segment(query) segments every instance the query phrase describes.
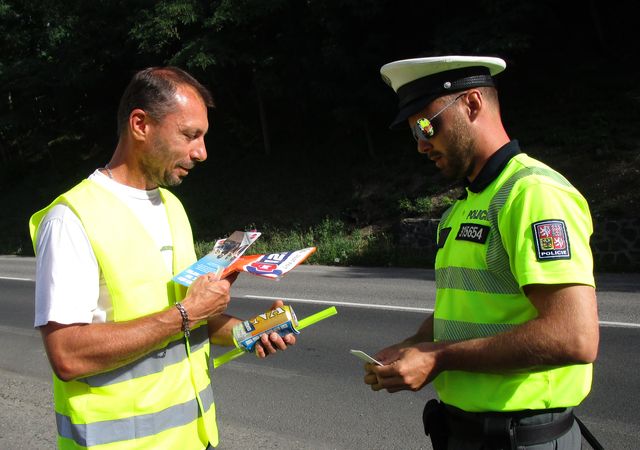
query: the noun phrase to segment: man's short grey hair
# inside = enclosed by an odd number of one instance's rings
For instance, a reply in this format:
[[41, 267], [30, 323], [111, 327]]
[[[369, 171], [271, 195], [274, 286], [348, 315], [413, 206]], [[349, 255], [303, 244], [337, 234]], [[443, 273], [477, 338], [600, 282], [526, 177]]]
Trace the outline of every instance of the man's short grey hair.
[[135, 109], [142, 109], [155, 120], [160, 120], [175, 109], [176, 105], [175, 94], [178, 86], [184, 85], [192, 87], [199, 95], [207, 107], [214, 107], [214, 102], [210, 91], [188, 73], [177, 67], [169, 66], [165, 67], [151, 67], [140, 71], [135, 74], [122, 95], [118, 109], [117, 118], [118, 136], [122, 135], [127, 125], [130, 113]]

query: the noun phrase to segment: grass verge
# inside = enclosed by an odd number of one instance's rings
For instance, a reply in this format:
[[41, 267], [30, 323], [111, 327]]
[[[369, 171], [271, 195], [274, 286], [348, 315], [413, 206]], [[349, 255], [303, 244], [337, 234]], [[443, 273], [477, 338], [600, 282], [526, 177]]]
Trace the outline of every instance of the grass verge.
[[[416, 249], [397, 247], [388, 233], [368, 227], [363, 229], [350, 229], [344, 222], [335, 219], [325, 218], [320, 224], [302, 229], [285, 230], [271, 227], [260, 230], [262, 234], [247, 253], [252, 254], [267, 254], [300, 249], [315, 246], [318, 250], [306, 261], [311, 264], [346, 266], [385, 266], [408, 267], [428, 267], [433, 263]], [[213, 249], [214, 241], [197, 241], [196, 246], [196, 251], [199, 258]]]

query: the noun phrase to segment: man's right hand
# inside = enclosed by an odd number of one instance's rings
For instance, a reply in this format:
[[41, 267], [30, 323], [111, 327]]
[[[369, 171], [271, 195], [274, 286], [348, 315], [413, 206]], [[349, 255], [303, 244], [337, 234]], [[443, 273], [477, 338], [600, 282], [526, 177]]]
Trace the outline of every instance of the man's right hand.
[[193, 282], [189, 288], [186, 296], [182, 303], [188, 313], [190, 321], [194, 323], [220, 315], [226, 310], [230, 299], [230, 288], [238, 274], [234, 274], [222, 280], [215, 281], [213, 275], [202, 275]]

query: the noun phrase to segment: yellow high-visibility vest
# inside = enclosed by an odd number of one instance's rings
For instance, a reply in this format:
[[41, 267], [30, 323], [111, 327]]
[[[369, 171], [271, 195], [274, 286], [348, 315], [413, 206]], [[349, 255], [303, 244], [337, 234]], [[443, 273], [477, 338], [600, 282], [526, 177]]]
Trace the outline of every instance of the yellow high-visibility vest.
[[[469, 340], [498, 334], [535, 318], [537, 311], [523, 292], [523, 286], [531, 284], [557, 284], [574, 283], [594, 286], [592, 255], [589, 246], [592, 224], [587, 203], [580, 193], [561, 175], [542, 163], [519, 152], [516, 141], [512, 141], [492, 163], [494, 173], [484, 179], [487, 184], [478, 190], [468, 188], [465, 198], [458, 200], [443, 216], [439, 226], [438, 250], [435, 265], [437, 290], [434, 317], [434, 340], [439, 341]], [[592, 364], [585, 364], [510, 373], [486, 373], [459, 371], [444, 371], [433, 381], [436, 391], [443, 402], [471, 412], [508, 411], [577, 406], [590, 391], [592, 379]]]
[[[193, 330], [188, 340], [182, 332], [169, 339], [152, 352], [125, 366], [99, 374], [65, 382], [53, 375], [55, 409], [59, 448], [64, 449], [203, 449], [210, 443], [215, 446], [218, 442], [214, 400], [210, 377], [213, 371], [207, 327], [204, 322]], [[167, 270], [159, 249], [133, 212], [112, 193], [93, 181], [85, 180], [59, 197], [52, 204], [32, 216], [30, 222], [31, 236], [35, 246], [38, 227], [50, 208], [59, 203], [69, 206], [82, 222], [106, 282], [113, 304], [114, 322], [128, 321], [169, 308], [185, 297], [186, 290], [171, 280], [173, 274]], [[173, 272], [177, 273], [195, 261], [192, 233], [186, 214], [179, 200], [167, 190], [160, 189], [162, 200], [167, 212], [173, 243]]]

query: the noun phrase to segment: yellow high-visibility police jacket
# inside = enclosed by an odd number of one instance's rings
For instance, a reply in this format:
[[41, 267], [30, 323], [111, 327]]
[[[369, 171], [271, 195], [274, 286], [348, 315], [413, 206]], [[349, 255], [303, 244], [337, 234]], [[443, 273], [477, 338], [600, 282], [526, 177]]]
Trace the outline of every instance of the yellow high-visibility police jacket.
[[[55, 409], [59, 449], [89, 448], [102, 450], [155, 449], [203, 449], [210, 443], [215, 446], [218, 442], [214, 400], [211, 382], [210, 346], [206, 323], [194, 329], [187, 340], [182, 332], [170, 338], [155, 350], [133, 362], [110, 371], [66, 382], [53, 375]], [[171, 280], [173, 274], [168, 271], [159, 250], [132, 211], [112, 193], [91, 180], [85, 180], [59, 197], [51, 205], [33, 215], [30, 221], [31, 236], [35, 246], [38, 227], [51, 207], [59, 203], [69, 206], [80, 219], [90, 242], [112, 298], [114, 322], [120, 322], [135, 319], [169, 308], [184, 297], [186, 290]], [[185, 211], [177, 198], [166, 190], [160, 189], [162, 200], [167, 212], [173, 243], [173, 272], [177, 273], [195, 261], [192, 233]]]
[[[555, 284], [574, 283], [594, 286], [592, 254], [589, 246], [592, 224], [586, 200], [562, 175], [540, 162], [520, 152], [517, 141], [511, 141], [493, 155], [462, 197], [444, 214], [439, 224], [435, 274], [437, 292], [434, 316], [434, 341], [466, 340], [494, 335], [534, 319], [538, 312], [523, 292], [523, 286], [534, 284]], [[433, 381], [436, 391], [443, 402], [469, 412], [508, 411], [576, 406], [583, 400], [590, 390], [592, 379], [592, 364], [552, 367], [513, 373], [483, 373], [460, 371], [444, 371]]]

